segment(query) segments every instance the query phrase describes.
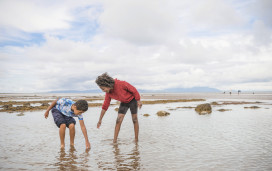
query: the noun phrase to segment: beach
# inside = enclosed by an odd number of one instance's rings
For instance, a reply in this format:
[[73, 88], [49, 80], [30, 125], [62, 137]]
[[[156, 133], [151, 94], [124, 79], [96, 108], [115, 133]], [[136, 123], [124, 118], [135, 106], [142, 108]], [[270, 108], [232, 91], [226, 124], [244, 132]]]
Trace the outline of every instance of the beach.
[[[115, 123], [117, 115], [116, 109], [119, 103], [113, 100], [104, 118], [100, 129], [96, 129], [104, 96], [103, 92], [95, 94], [0, 94], [0, 116], [1, 122], [0, 145], [0, 170], [272, 170], [272, 94], [265, 93], [245, 94], [199, 93], [144, 93], [140, 95], [144, 106], [137, 112], [140, 126], [139, 142], [135, 144], [133, 125], [129, 110], [126, 115], [116, 144], [112, 143]], [[66, 145], [64, 150], [60, 149], [58, 130], [54, 123], [51, 112], [48, 119], [44, 119], [44, 113], [48, 105], [59, 96], [74, 99], [86, 99], [90, 105], [87, 112], [83, 114], [91, 145], [91, 150], [85, 150], [85, 142], [77, 119], [76, 129], [75, 148], [69, 148], [69, 130], [66, 131]], [[200, 115], [195, 110], [198, 104], [210, 103], [212, 110], [211, 114]], [[158, 116], [157, 111], [165, 111], [170, 114], [166, 116]], [[9, 105], [6, 109], [3, 105]]]

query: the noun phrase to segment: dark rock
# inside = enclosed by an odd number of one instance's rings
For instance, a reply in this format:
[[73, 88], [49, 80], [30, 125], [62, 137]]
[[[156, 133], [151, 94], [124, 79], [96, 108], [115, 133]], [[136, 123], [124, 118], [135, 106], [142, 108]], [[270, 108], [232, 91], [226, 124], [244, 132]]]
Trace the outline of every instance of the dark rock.
[[189, 109], [194, 108], [196, 107], [189, 106], [185, 106], [183, 107], [177, 107], [177, 109], [182, 108], [186, 108], [184, 109], [188, 108]]
[[210, 104], [208, 103], [204, 104], [202, 104], [198, 105], [195, 109], [196, 112], [201, 115], [204, 114], [210, 114], [212, 112], [212, 108]]
[[246, 109], [257, 109], [261, 107], [258, 106], [253, 106], [249, 107], [243, 107]]
[[221, 105], [217, 102], [212, 102], [211, 105]]
[[16, 115], [18, 116], [24, 116], [24, 113], [22, 112], [18, 114]]
[[49, 106], [49, 104], [47, 103], [42, 103], [41, 106]]
[[170, 113], [165, 111], [158, 111], [157, 114], [159, 116], [165, 116], [170, 115]]
[[6, 110], [7, 110], [13, 107], [12, 104], [6, 104], [8, 105], [3, 105], [3, 109]]
[[220, 109], [217, 111], [223, 112], [227, 111], [231, 111], [233, 109]]
[[23, 106], [28, 106], [32, 105], [28, 102], [29, 103], [24, 103]]

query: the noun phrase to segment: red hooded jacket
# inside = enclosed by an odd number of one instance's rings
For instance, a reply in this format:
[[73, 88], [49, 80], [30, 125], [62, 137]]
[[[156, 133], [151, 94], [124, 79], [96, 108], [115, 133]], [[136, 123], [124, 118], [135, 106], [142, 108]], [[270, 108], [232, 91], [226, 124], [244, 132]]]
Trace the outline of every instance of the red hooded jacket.
[[111, 89], [109, 93], [106, 93], [104, 102], [102, 108], [102, 109], [107, 110], [110, 104], [111, 100], [112, 99], [113, 99], [117, 100], [121, 102], [128, 103], [134, 98], [138, 101], [140, 100], [140, 95], [136, 88], [130, 84], [125, 81], [120, 81], [122, 80], [115, 79], [115, 83], [113, 89]]

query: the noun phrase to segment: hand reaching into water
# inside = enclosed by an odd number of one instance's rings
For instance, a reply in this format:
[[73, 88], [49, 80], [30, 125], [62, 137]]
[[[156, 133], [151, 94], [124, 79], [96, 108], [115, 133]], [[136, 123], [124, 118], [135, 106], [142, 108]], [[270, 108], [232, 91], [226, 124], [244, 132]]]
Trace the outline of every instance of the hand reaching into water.
[[86, 141], [86, 149], [90, 149], [91, 147], [91, 145], [89, 141]]
[[97, 128], [99, 129], [101, 125], [102, 122], [100, 120], [97, 124]]
[[44, 115], [45, 117], [46, 120], [48, 118], [49, 112], [47, 110]]
[[142, 102], [141, 101], [137, 101], [137, 103], [140, 110], [142, 106]]

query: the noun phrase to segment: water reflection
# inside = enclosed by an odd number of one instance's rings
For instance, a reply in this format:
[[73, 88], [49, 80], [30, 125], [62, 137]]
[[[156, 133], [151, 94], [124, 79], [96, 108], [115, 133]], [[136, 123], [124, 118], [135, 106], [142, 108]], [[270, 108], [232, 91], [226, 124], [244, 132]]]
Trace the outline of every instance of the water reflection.
[[[80, 156], [81, 161], [81, 165], [82, 167], [87, 169], [87, 168], [91, 167], [87, 164], [89, 162], [90, 156], [90, 152], [89, 154], [90, 149], [91, 148], [87, 149], [86, 149], [84, 154], [83, 152]], [[82, 168], [81, 169], [82, 171]]]
[[18, 116], [22, 116], [26, 115], [22, 112], [18, 114], [16, 115]]
[[132, 150], [129, 153], [125, 154], [121, 152], [119, 146], [118, 148], [118, 144], [113, 144], [114, 149], [115, 161], [115, 166], [117, 170], [140, 170], [140, 154], [138, 148], [138, 144], [136, 143]]
[[57, 161], [54, 165], [55, 166], [59, 169], [57, 170], [87, 170], [87, 169], [89, 166], [87, 164], [89, 160], [90, 155], [89, 152], [90, 150], [88, 149], [78, 157], [75, 147], [71, 146], [68, 152], [61, 148], [58, 156], [56, 157]]
[[[225, 107], [214, 105], [212, 114], [208, 116], [200, 116], [191, 109], [181, 108], [172, 111], [170, 116], [163, 118], [158, 118], [155, 113], [160, 109], [166, 110], [183, 106], [196, 106], [198, 103], [181, 103], [150, 105], [145, 105], [144, 113], [150, 113], [150, 117], [146, 118], [140, 115], [142, 132], [141, 137], [141, 142], [137, 145], [132, 142], [131, 138], [133, 129], [130, 122], [124, 122], [122, 126], [122, 133], [117, 145], [112, 144], [112, 138], [104, 139], [112, 136], [112, 127], [114, 123], [110, 121], [115, 119], [116, 115], [108, 115], [107, 125], [101, 130], [91, 129], [93, 135], [94, 147], [91, 152], [85, 152], [84, 144], [80, 147], [76, 146], [76, 149], [70, 149], [68, 145], [63, 151], [56, 148], [58, 144], [55, 125], [53, 125], [53, 117], [48, 118], [52, 124], [49, 124], [49, 120], [41, 119], [45, 111], [24, 112], [25, 115], [20, 117], [6, 112], [1, 112], [0, 115], [1, 124], [0, 129], [6, 131], [0, 131], [0, 170], [117, 170], [217, 170], [272, 170], [272, 106], [271, 108], [272, 100], [260, 100], [265, 103], [258, 104], [261, 108], [258, 110], [246, 110], [243, 108], [250, 105], [229, 105]], [[92, 121], [97, 119], [97, 115], [87, 115], [86, 125], [93, 125]], [[232, 109], [232, 111], [223, 113], [216, 110], [222, 108]], [[222, 102], [228, 100], [212, 99], [207, 102]], [[33, 127], [47, 127], [47, 132], [42, 129], [30, 129]], [[100, 112], [100, 108], [93, 108], [94, 113]], [[114, 111], [114, 106], [110, 110]]]

